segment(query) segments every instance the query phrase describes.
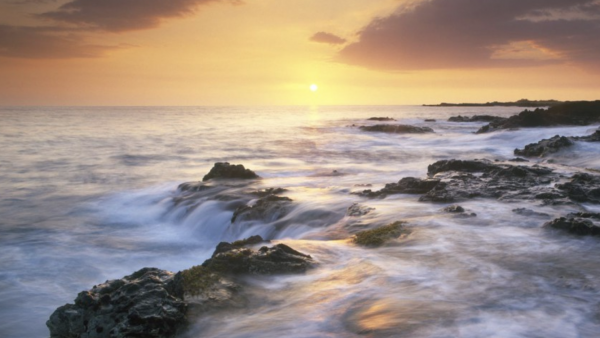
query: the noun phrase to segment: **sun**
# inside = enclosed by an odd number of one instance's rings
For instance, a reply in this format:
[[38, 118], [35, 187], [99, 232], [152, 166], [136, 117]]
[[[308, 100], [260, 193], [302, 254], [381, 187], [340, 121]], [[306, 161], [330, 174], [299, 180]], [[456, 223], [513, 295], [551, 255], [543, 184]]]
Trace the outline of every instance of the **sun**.
[[309, 88], [310, 88], [311, 91], [316, 92], [318, 90], [318, 86], [315, 84], [311, 84]]

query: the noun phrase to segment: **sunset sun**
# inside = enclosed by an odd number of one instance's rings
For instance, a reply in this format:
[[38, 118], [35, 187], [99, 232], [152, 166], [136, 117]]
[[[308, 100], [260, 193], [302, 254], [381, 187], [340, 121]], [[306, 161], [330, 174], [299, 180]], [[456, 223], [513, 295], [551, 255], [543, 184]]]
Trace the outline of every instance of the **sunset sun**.
[[311, 84], [310, 87], [309, 87], [312, 92], [316, 92], [318, 90], [318, 86], [315, 84]]

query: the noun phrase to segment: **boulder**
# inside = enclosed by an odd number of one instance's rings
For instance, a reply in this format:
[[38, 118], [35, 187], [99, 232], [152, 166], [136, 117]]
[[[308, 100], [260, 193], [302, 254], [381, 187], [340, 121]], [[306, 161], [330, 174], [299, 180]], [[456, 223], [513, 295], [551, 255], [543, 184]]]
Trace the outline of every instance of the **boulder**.
[[420, 179], [412, 177], [406, 177], [401, 179], [398, 183], [392, 183], [386, 184], [384, 188], [378, 191], [373, 191], [369, 189], [353, 193], [360, 196], [372, 198], [383, 197], [393, 194], [421, 194], [426, 193], [439, 184], [440, 180], [432, 179]]
[[600, 203], [600, 176], [597, 176], [586, 173], [577, 173], [572, 176], [570, 181], [562, 184], [557, 184], [556, 188], [567, 195], [572, 200], [582, 203], [592, 203], [596, 204]]
[[572, 213], [564, 217], [560, 217], [544, 224], [544, 227], [547, 227], [562, 230], [575, 235], [588, 236], [600, 236], [600, 213]]
[[536, 143], [528, 144], [522, 149], [515, 149], [514, 154], [518, 156], [533, 157], [543, 157], [549, 154], [554, 153], [564, 148], [570, 147], [574, 144], [569, 138], [562, 136], [557, 135], [549, 139], [544, 139]]
[[352, 242], [359, 245], [363, 246], [372, 247], [377, 247], [382, 245], [391, 240], [399, 237], [404, 234], [410, 233], [404, 228], [405, 222], [398, 221], [393, 223], [383, 226], [368, 230], [361, 231], [355, 234], [352, 238]]
[[236, 165], [232, 165], [227, 162], [216, 162], [210, 172], [203, 177], [203, 181], [207, 181], [213, 179], [256, 179], [260, 177], [251, 170], [245, 168], [242, 164]]
[[290, 198], [282, 196], [272, 195], [267, 195], [259, 199], [252, 205], [245, 205], [237, 208], [234, 213], [231, 220], [232, 223], [237, 220], [241, 221], [248, 220], [263, 220], [271, 222], [279, 219], [285, 216], [288, 212], [289, 206], [292, 201]]
[[369, 132], [374, 132], [395, 133], [401, 134], [408, 133], [434, 133], [433, 129], [426, 127], [420, 127], [408, 125], [394, 125], [388, 124], [390, 125], [383, 125], [363, 126], [359, 127], [361, 130]]

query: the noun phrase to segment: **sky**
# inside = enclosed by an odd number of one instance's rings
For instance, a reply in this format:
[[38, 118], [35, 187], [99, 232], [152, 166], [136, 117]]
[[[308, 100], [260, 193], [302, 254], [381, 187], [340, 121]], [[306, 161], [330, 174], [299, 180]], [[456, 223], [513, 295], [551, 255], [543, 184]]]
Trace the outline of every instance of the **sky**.
[[[600, 100], [600, 0], [0, 0], [0, 105], [89, 105], [178, 106], [215, 105], [222, 106], [255, 105], [375, 105], [459, 102], [513, 101], [521, 99]], [[309, 90], [316, 83], [318, 91]]]

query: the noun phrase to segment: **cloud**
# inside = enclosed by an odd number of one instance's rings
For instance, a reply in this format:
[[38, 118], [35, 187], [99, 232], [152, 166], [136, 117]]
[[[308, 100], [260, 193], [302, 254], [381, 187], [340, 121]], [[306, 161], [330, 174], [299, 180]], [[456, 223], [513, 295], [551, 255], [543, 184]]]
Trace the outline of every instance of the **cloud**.
[[336, 35], [330, 33], [324, 32], [318, 32], [313, 35], [310, 39], [310, 41], [321, 43], [332, 44], [344, 44], [347, 40]]
[[[373, 69], [396, 70], [513, 67], [538, 65], [550, 63], [567, 62], [596, 67], [600, 67], [600, 5], [598, 0], [420, 0], [401, 6], [392, 15], [374, 19], [358, 33], [359, 40], [343, 48], [336, 57], [338, 61]], [[531, 52], [512, 55], [506, 55], [507, 47], [516, 44], [526, 44], [536, 51], [541, 57]]]
[[117, 32], [148, 29], [158, 27], [164, 19], [183, 17], [192, 14], [199, 6], [216, 2], [228, 2], [234, 4], [240, 4], [241, 0], [73, 0], [61, 6], [56, 10], [43, 13], [38, 15], [39, 17], [65, 23], [77, 25], [79, 27]]
[[56, 27], [22, 27], [16, 26], [0, 25], [0, 56], [18, 58], [41, 59], [89, 58], [103, 56], [107, 51], [119, 48], [115, 46], [102, 46], [86, 44], [81, 36], [68, 30], [61, 29]]

